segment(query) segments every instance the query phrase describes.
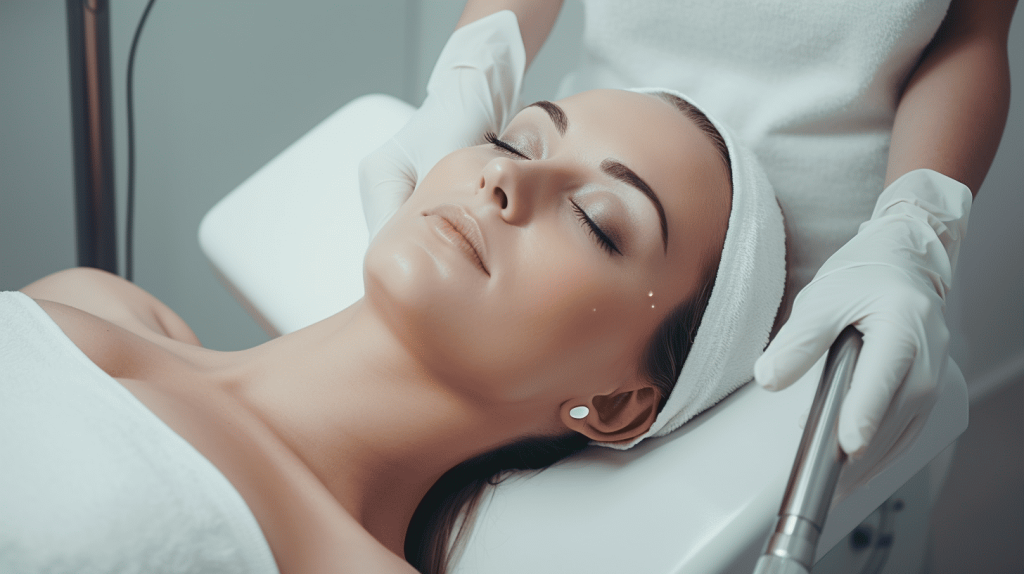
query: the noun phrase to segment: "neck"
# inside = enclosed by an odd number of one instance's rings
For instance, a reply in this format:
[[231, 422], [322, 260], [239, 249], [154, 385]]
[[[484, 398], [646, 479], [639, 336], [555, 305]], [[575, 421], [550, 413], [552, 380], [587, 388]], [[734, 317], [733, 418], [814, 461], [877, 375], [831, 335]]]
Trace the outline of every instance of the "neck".
[[300, 331], [276, 339], [243, 353], [243, 374], [236, 379], [238, 395], [266, 422], [312, 471], [341, 506], [386, 547], [402, 557], [405, 533], [413, 512], [426, 492], [445, 471], [471, 457], [493, 449], [519, 435], [542, 431], [535, 418], [536, 408], [517, 407], [517, 413], [499, 405], [485, 405], [456, 393], [428, 371], [362, 300], [341, 313]]

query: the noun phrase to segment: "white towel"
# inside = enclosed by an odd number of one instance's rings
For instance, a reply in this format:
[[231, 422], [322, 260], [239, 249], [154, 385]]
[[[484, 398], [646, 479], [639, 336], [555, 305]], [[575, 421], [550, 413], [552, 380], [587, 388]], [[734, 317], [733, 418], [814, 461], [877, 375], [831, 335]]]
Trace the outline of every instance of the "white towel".
[[118, 383], [88, 359], [33, 300], [20, 292], [0, 292], [0, 573], [277, 573], [277, 567], [260, 527], [245, 502], [219, 470]]
[[[786, 277], [785, 236], [782, 213], [769, 180], [756, 156], [737, 141], [726, 126], [705, 112], [723, 137], [729, 151], [732, 173], [732, 203], [725, 240], [714, 287], [700, 325], [675, 387], [649, 431], [628, 444], [596, 443], [618, 449], [628, 449], [647, 436], [664, 436], [754, 378], [753, 365], [766, 346], [775, 317], [782, 299]], [[676, 91], [660, 88], [634, 89], [641, 93], [668, 92], [684, 99], [703, 111], [699, 103]]]

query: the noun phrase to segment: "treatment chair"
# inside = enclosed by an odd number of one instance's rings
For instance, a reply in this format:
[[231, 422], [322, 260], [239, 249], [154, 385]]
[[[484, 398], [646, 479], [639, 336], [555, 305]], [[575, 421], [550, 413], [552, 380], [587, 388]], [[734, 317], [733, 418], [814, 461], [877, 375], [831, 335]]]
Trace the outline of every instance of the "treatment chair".
[[[485, 493], [468, 546], [453, 570], [460, 573], [629, 573], [652, 574], [751, 572], [774, 522], [802, 432], [802, 420], [811, 402], [824, 361], [789, 389], [772, 394], [750, 383], [667, 437], [647, 440], [627, 452], [593, 447], [546, 470], [515, 475]], [[206, 216], [199, 229], [201, 247], [228, 289], [271, 336], [292, 332], [336, 313], [363, 295], [362, 259], [369, 240], [358, 188], [358, 160], [387, 140], [409, 117], [414, 108], [390, 96], [369, 95], [350, 102], [308, 132], [226, 196]], [[939, 398], [916, 441], [873, 479], [833, 504], [818, 544], [815, 572], [858, 572], [887, 564], [890, 572], [916, 572], [926, 549], [929, 509], [945, 474], [953, 441], [967, 427], [968, 399], [965, 381], [952, 361], [940, 385]]]

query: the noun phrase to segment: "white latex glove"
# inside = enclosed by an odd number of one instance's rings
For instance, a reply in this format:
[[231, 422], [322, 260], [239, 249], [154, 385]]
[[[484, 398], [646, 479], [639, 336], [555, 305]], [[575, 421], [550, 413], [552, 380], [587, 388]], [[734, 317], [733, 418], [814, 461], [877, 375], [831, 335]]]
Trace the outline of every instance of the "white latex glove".
[[946, 363], [949, 337], [943, 314], [961, 240], [965, 234], [972, 197], [968, 187], [935, 171], [923, 169], [907, 173], [887, 187], [878, 199], [871, 219], [861, 225], [856, 235], [825, 262], [810, 283], [796, 297], [791, 315], [755, 366], [755, 380], [769, 390], [778, 390], [793, 384], [825, 354], [842, 329], [853, 324], [863, 333], [863, 347], [838, 419], [840, 448], [856, 459], [871, 445], [870, 460], [888, 459], [914, 439], [935, 401], [937, 384]]
[[409, 196], [437, 161], [453, 151], [483, 142], [483, 134], [489, 130], [498, 134], [518, 110], [520, 90], [525, 69], [525, 50], [515, 14], [507, 10], [493, 14], [464, 26], [453, 33], [443, 49], [428, 81], [426, 99], [407, 124], [390, 140], [362, 160], [359, 167], [361, 199], [371, 239]]

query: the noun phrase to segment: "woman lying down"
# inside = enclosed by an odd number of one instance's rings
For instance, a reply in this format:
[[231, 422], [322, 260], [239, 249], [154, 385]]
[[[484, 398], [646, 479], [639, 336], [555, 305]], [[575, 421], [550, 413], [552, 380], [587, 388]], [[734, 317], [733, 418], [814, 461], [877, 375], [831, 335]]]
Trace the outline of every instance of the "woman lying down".
[[471, 513], [482, 487], [506, 469], [545, 467], [593, 443], [626, 449], [645, 437], [666, 434], [752, 377], [752, 364], [765, 345], [782, 293], [784, 266], [782, 220], [770, 186], [751, 155], [686, 100], [670, 92], [584, 92], [556, 103], [540, 102], [521, 111], [501, 135], [444, 157], [370, 245], [365, 258], [366, 296], [325, 321], [246, 351], [220, 352], [204, 349], [186, 323], [151, 295], [113, 275], [83, 268], [56, 273], [0, 298], [0, 572], [444, 572], [460, 513]]

